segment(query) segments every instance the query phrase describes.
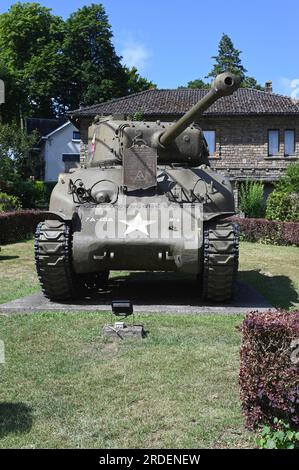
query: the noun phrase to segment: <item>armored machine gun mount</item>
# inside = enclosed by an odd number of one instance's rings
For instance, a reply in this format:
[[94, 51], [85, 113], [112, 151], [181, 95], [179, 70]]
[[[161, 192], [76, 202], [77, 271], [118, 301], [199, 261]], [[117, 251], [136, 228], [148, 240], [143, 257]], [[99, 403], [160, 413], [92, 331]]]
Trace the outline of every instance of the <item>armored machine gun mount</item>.
[[113, 119], [112, 117], [96, 118], [89, 129], [89, 158], [81, 167], [60, 176], [51, 196], [48, 219], [37, 226], [35, 246], [36, 267], [43, 292], [50, 300], [59, 301], [87, 295], [101, 288], [107, 280], [110, 270], [177, 271], [193, 274], [198, 278], [198, 292], [206, 299], [217, 301], [229, 300], [232, 296], [238, 267], [238, 227], [225, 218], [234, 214], [234, 199], [230, 181], [210, 168], [208, 147], [202, 131], [196, 122], [199, 116], [221, 97], [232, 94], [239, 87], [239, 80], [233, 75], [227, 72], [217, 76], [209, 92], [182, 117], [176, 122], [139, 122]]

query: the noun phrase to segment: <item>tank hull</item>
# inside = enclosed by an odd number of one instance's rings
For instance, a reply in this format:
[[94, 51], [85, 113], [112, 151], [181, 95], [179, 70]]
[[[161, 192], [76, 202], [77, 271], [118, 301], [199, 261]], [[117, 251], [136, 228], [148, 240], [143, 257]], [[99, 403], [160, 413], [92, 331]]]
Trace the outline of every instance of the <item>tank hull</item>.
[[79, 208], [77, 222], [74, 223], [73, 246], [73, 262], [75, 271], [79, 273], [94, 272], [105, 270], [137, 270], [160, 271], [179, 271], [197, 274], [200, 270], [199, 255], [202, 244], [203, 228], [202, 205], [191, 204], [187, 207], [176, 204], [167, 204], [162, 196], [155, 202], [146, 204], [136, 198], [128, 204], [111, 206], [107, 205], [95, 208]]

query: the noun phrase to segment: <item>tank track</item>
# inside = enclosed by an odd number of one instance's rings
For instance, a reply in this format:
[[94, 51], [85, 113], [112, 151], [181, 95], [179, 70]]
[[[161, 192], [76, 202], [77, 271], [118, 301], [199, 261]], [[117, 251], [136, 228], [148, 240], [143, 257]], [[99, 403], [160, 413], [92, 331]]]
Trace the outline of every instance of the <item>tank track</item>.
[[82, 274], [76, 274], [73, 269], [72, 264], [72, 231], [70, 225], [57, 220], [48, 220], [40, 223], [37, 227], [35, 237], [35, 259], [37, 272], [43, 294], [51, 301], [65, 301], [82, 297], [93, 294], [108, 280], [109, 272]]
[[72, 250], [71, 241], [71, 230], [69, 226], [63, 222], [55, 220], [49, 220], [41, 223], [37, 226], [35, 237], [35, 257], [37, 273], [43, 293], [48, 299], [55, 301], [64, 301], [78, 296], [78, 286], [76, 285], [75, 274], [72, 268], [71, 254]]
[[202, 294], [204, 299], [216, 301], [217, 302], [229, 300], [233, 296], [238, 269], [239, 247], [239, 229], [237, 224], [231, 222], [221, 221], [216, 221], [209, 224], [204, 231], [204, 253]]

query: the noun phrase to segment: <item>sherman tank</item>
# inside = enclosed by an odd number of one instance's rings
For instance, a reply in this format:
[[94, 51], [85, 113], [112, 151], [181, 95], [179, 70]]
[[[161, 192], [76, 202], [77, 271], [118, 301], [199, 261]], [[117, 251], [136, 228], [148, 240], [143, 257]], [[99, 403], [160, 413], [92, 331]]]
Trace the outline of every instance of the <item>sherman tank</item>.
[[96, 117], [89, 129], [89, 153], [87, 161], [69, 173], [61, 174], [51, 196], [47, 219], [38, 225], [35, 238], [35, 254], [37, 271], [44, 296], [53, 301], [64, 301], [89, 295], [106, 285], [110, 270], [149, 271], [172, 271], [191, 274], [197, 279], [198, 293], [205, 299], [216, 301], [226, 301], [232, 297], [238, 268], [238, 227], [228, 219], [235, 212], [232, 187], [228, 179], [210, 168], [208, 146], [201, 129], [196, 123], [199, 116], [221, 97], [232, 94], [239, 87], [239, 80], [233, 75], [226, 72], [217, 76], [206, 95], [176, 122], [150, 122], [119, 120], [112, 117]]

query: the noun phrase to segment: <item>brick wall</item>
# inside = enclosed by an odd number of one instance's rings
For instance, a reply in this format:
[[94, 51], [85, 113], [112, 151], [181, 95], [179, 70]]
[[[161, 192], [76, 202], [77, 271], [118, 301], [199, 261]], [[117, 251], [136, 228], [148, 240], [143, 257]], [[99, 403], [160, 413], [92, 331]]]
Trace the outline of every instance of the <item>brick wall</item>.
[[[299, 158], [299, 117], [275, 116], [267, 116], [237, 117], [209, 117], [199, 120], [199, 123], [204, 130], [216, 130], [216, 155], [210, 158], [212, 167], [226, 173], [233, 180], [243, 180], [249, 177], [266, 181], [274, 181], [282, 175], [287, 165], [295, 161]], [[268, 130], [275, 129], [280, 130], [280, 150], [278, 155], [271, 157], [268, 156]], [[296, 147], [294, 156], [284, 156], [284, 130], [295, 129]]]

